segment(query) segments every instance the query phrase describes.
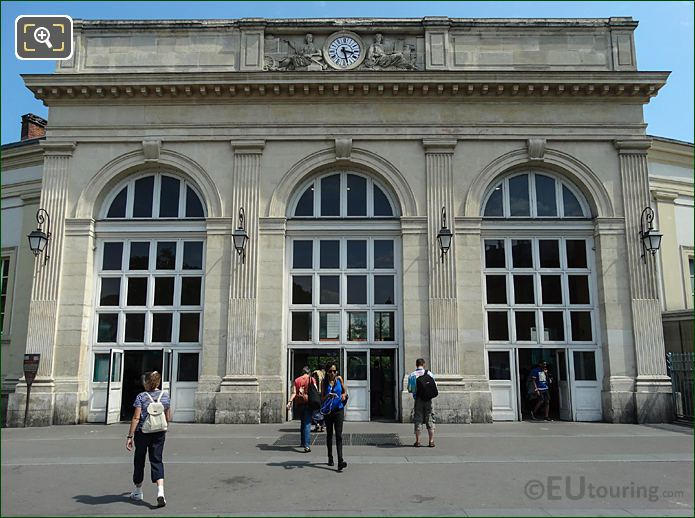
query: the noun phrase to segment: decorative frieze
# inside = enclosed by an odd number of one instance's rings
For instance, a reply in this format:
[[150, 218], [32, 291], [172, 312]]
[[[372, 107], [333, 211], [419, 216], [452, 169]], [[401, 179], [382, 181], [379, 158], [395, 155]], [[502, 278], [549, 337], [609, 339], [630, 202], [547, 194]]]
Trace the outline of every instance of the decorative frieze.
[[[392, 70], [419, 70], [418, 61], [418, 38], [410, 35], [391, 36], [387, 40], [381, 32], [361, 36], [351, 31], [339, 31], [328, 35], [315, 37], [314, 33], [305, 33], [301, 40], [297, 35], [265, 35], [264, 47], [265, 51], [263, 71], [294, 71], [363, 70], [375, 71]], [[366, 42], [371, 38], [371, 43]]]

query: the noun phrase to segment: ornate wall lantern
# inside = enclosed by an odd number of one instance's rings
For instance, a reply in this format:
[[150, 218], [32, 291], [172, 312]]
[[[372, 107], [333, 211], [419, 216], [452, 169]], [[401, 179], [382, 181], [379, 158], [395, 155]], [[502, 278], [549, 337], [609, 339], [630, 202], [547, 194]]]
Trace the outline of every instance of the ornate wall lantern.
[[[45, 209], [41, 208], [36, 212], [36, 218], [38, 225], [37, 229], [28, 234], [29, 245], [31, 250], [36, 257], [45, 250], [44, 263], [45, 264], [49, 258], [48, 248], [47, 248], [49, 240], [51, 236], [50, 227], [50, 219], [49, 215]], [[45, 231], [42, 229], [45, 223]]]
[[444, 262], [444, 257], [448, 252], [450, 248], [453, 235], [451, 231], [447, 226], [446, 217], [446, 211], [445, 207], [442, 207], [441, 212], [441, 227], [437, 235], [437, 238], [441, 252], [441, 261]]
[[659, 250], [661, 241], [663, 235], [653, 226], [654, 212], [650, 207], [647, 207], [642, 211], [640, 223], [640, 231], [639, 233], [642, 246], [642, 252], [641, 256], [646, 264], [646, 253], [649, 252], [653, 255]]
[[234, 231], [232, 235], [233, 239], [234, 246], [239, 256], [241, 256], [242, 264], [246, 263], [245, 262], [245, 257], [246, 253], [245, 250], [246, 243], [249, 238], [245, 228], [245, 215], [243, 207], [239, 209], [238, 220], [238, 227]]

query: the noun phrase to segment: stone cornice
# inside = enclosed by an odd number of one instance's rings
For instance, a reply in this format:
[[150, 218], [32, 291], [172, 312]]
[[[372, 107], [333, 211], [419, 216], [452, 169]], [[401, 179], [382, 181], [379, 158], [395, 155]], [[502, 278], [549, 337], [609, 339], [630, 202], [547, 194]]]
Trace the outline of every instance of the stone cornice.
[[373, 27], [386, 28], [419, 27], [433, 25], [449, 25], [453, 27], [467, 27], [560, 28], [604, 27], [634, 29], [639, 23], [630, 17], [592, 18], [454, 18], [443, 16], [428, 16], [421, 18], [341, 18], [337, 19], [315, 18], [296, 18], [280, 19], [254, 18], [202, 20], [198, 19], [166, 20], [95, 20], [73, 19], [74, 29], [92, 30], [96, 29], [105, 30], [182, 29], [223, 29], [264, 26], [271, 29], [284, 28], [296, 28], [305, 29], [309, 27], [317, 29], [354, 28], [366, 28]]
[[424, 149], [426, 154], [437, 153], [449, 154], [453, 154], [455, 150], [457, 143], [457, 139], [423, 139], [422, 141]]
[[46, 141], [41, 141], [40, 145], [44, 152], [45, 156], [72, 156], [73, 152], [76, 147], [76, 142], [72, 141], [56, 141], [44, 140]]
[[265, 146], [265, 140], [259, 140], [234, 140], [230, 142], [231, 146], [233, 150], [234, 154], [262, 154]]
[[393, 72], [352, 71], [348, 72], [282, 72], [135, 73], [115, 74], [22, 74], [26, 86], [45, 104], [93, 103], [97, 104], [140, 101], [170, 103], [188, 99], [246, 99], [250, 97], [273, 98], [330, 98], [336, 96], [421, 98], [436, 99], [444, 97], [517, 98], [547, 98], [560, 97], [568, 99], [590, 98], [595, 99], [616, 97], [634, 102], [648, 102], [666, 82], [669, 72], [587, 72], [489, 71]]
[[619, 154], [637, 154], [646, 155], [651, 145], [651, 140], [647, 139], [635, 139], [633, 140], [615, 140], [614, 143], [615, 148], [618, 150]]
[[3, 171], [16, 168], [43, 164], [44, 151], [40, 145], [40, 140], [33, 144], [27, 146], [9, 147], [2, 150], [2, 159], [1, 166]]

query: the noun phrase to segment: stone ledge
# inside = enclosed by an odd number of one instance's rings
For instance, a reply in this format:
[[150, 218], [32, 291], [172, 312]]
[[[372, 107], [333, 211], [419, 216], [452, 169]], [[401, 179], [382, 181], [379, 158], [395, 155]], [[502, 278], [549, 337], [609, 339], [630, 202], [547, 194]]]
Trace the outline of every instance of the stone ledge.
[[669, 72], [572, 72], [494, 71], [443, 72], [395, 72], [387, 74], [376, 74], [372, 72], [348, 72], [339, 74], [310, 72], [298, 73], [246, 72], [173, 73], [77, 74], [26, 74], [22, 76], [26, 85], [37, 98], [49, 104], [55, 101], [83, 103], [88, 100], [97, 104], [118, 99], [146, 99], [150, 102], [164, 100], [170, 103], [179, 100], [207, 98], [231, 99], [237, 97], [293, 98], [302, 99], [308, 97], [332, 99], [337, 96], [408, 97], [435, 99], [442, 97], [488, 96], [493, 99], [500, 97], [551, 97], [586, 98], [617, 97], [637, 99], [644, 103], [655, 96], [668, 78]]

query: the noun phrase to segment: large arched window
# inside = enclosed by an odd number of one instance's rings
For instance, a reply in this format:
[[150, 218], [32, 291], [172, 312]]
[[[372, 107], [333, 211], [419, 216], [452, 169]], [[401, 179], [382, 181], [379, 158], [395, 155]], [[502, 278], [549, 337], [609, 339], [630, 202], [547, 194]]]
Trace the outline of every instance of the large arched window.
[[199, 196], [194, 187], [187, 182], [172, 175], [158, 172], [128, 179], [115, 189], [111, 196], [107, 198], [102, 217], [108, 219], [173, 218], [181, 219], [186, 218], [205, 218], [205, 212]]
[[488, 191], [482, 206], [482, 277], [485, 345], [487, 352], [488, 371], [493, 400], [493, 420], [529, 418], [528, 388], [529, 372], [541, 360], [546, 361], [559, 389], [557, 417], [562, 419], [591, 420], [601, 419], [601, 362], [596, 289], [594, 276], [593, 227], [589, 205], [576, 186], [548, 172], [528, 169], [509, 174], [494, 182]]
[[337, 365], [351, 389], [351, 405], [346, 411], [346, 418], [360, 420], [381, 418], [396, 419], [398, 379], [402, 379], [402, 372], [397, 371], [401, 356], [402, 333], [401, 246], [398, 204], [387, 187], [368, 175], [344, 170], [324, 173], [298, 186], [288, 205], [286, 272], [286, 290], [287, 346], [290, 351], [287, 380], [289, 385], [304, 365], [314, 368], [322, 367], [329, 361]]
[[577, 189], [565, 181], [545, 172], [533, 171], [528, 171], [510, 175], [497, 182], [487, 194], [482, 216], [486, 218], [590, 218], [589, 207]]
[[[146, 369], [162, 371], [164, 389], [172, 391], [174, 420], [191, 421], [194, 416], [194, 395], [201, 363], [205, 274], [205, 206], [195, 187], [186, 180], [172, 172], [157, 171], [132, 176], [121, 182], [105, 198], [96, 227], [94, 322], [92, 334], [93, 363], [92, 386], [93, 397], [90, 404], [90, 421], [101, 421], [106, 403], [109, 417], [128, 419], [132, 410], [132, 390], [142, 389], [137, 380]], [[113, 383], [122, 379], [122, 406], [113, 408], [113, 399], [105, 400], [109, 378]]]
[[386, 190], [379, 185], [375, 180], [368, 176], [352, 172], [334, 172], [312, 179], [299, 189], [292, 203], [291, 217], [306, 218], [334, 218], [349, 217], [359, 218], [369, 217], [380, 218], [397, 216], [395, 206]]

